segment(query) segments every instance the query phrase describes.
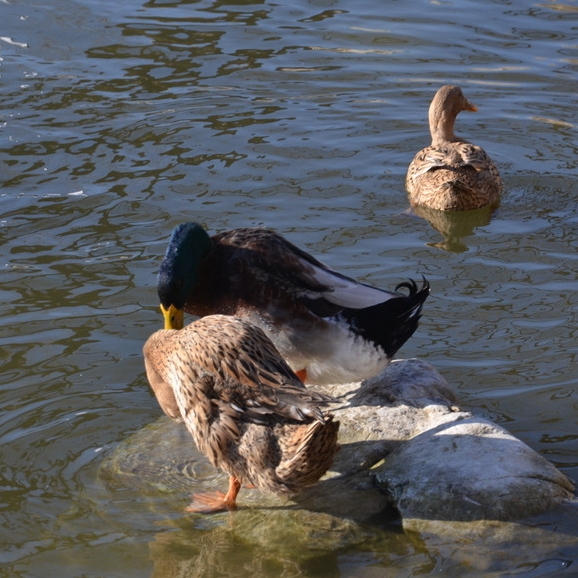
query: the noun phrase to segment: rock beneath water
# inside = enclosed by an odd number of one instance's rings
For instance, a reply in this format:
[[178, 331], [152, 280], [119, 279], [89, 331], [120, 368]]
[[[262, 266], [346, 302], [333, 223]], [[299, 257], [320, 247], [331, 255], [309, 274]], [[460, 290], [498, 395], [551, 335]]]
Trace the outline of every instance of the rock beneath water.
[[[574, 484], [549, 462], [501, 427], [459, 409], [455, 404], [455, 397], [443, 378], [432, 366], [418, 359], [393, 361], [380, 376], [360, 383], [322, 388], [339, 401], [331, 410], [341, 422], [340, 437], [341, 449], [330, 473], [315, 486], [295, 497], [295, 502], [301, 507], [343, 518], [366, 520], [381, 513], [393, 503], [405, 522], [411, 520], [414, 528], [417, 520], [513, 520], [540, 513], [573, 498]], [[105, 460], [101, 470], [108, 481], [154, 491], [204, 491], [226, 484], [224, 476], [217, 474], [205, 458], [197, 453], [190, 437], [183, 426], [163, 418], [117, 447], [114, 453]], [[291, 502], [273, 497], [266, 497], [256, 490], [242, 490], [238, 505], [258, 507], [290, 506]]]
[[449, 563], [444, 564], [448, 575], [483, 576], [487, 578], [501, 578], [505, 576], [515, 576], [529, 578], [563, 576], [577, 572], [571, 569], [578, 557], [578, 528], [576, 524], [578, 513], [578, 502], [568, 503], [533, 518], [525, 518], [523, 522], [487, 520], [472, 522], [429, 520], [404, 520], [404, 529], [417, 548], [425, 549], [433, 559], [451, 561], [451, 565], [460, 569], [459, 573], [449, 571]]

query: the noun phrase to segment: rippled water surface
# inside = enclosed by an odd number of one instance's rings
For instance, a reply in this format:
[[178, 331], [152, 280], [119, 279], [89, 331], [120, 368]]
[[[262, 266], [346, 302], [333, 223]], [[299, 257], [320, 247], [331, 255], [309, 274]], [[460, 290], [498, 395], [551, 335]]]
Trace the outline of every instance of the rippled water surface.
[[[0, 228], [1, 242], [0, 517], [0, 576], [129, 576], [217, 576], [405, 576], [439, 574], [462, 576], [492, 568], [490, 552], [482, 563], [430, 551], [394, 528], [362, 527], [355, 548], [331, 541], [312, 552], [298, 542], [263, 551], [255, 541], [231, 538], [226, 515], [200, 519], [183, 514], [183, 495], [168, 501], [100, 487], [96, 471], [113, 446], [161, 415], [143, 374], [141, 344], [160, 324], [154, 280], [172, 226], [184, 220], [199, 220], [214, 232], [234, 227], [264, 225], [273, 228], [344, 273], [385, 288], [424, 273], [434, 288], [418, 331], [399, 353], [405, 357], [420, 356], [439, 368], [464, 406], [505, 426], [574, 479], [578, 479], [578, 396], [576, 389], [578, 282], [577, 148], [575, 127], [578, 62], [578, 9], [575, 4], [524, 1], [296, 0], [287, 3], [253, 2], [62, 0], [0, 3]], [[505, 185], [504, 201], [490, 221], [483, 215], [444, 234], [446, 225], [407, 215], [403, 175], [415, 151], [428, 144], [427, 107], [438, 86], [459, 83], [480, 112], [460, 115], [456, 131], [485, 147], [499, 166]], [[543, 576], [578, 568], [577, 547], [551, 560], [511, 560], [508, 571], [515, 575]], [[236, 523], [254, 529], [276, 513], [249, 510]]]

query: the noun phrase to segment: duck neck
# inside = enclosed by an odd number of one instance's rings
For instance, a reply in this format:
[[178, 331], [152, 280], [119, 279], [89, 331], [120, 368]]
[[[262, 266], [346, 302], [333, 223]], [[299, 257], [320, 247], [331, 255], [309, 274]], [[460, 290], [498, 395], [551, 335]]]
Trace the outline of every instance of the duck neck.
[[456, 117], [447, 111], [439, 110], [430, 106], [429, 117], [430, 131], [432, 139], [432, 145], [441, 142], [453, 142], [458, 140], [458, 138], [454, 132], [455, 121]]

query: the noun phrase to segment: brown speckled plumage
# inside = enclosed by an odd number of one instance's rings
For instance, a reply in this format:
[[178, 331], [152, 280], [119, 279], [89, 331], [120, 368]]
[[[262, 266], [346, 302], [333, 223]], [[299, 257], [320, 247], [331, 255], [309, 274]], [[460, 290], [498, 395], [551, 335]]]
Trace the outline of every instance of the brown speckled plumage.
[[330, 414], [323, 415], [319, 407], [332, 399], [307, 389], [280, 356], [273, 344], [260, 329], [238, 318], [220, 315], [212, 315], [200, 319], [180, 330], [159, 330], [149, 338], [144, 347], [145, 364], [148, 378], [158, 398], [160, 393], [165, 401], [163, 408], [169, 416], [181, 416], [199, 449], [205, 453], [214, 466], [223, 470], [231, 476], [229, 494], [216, 500], [203, 498], [196, 501], [195, 511], [214, 511], [234, 507], [236, 494], [242, 483], [253, 485], [263, 491], [280, 495], [291, 495], [318, 481], [330, 466], [338, 449], [337, 434], [339, 425]]
[[409, 166], [406, 178], [406, 187], [410, 203], [414, 205], [425, 206], [439, 210], [452, 210], [461, 211], [499, 205], [502, 183], [495, 164], [483, 149], [455, 135], [454, 128], [456, 117], [463, 110], [476, 111], [477, 107], [468, 101], [459, 87], [452, 85], [445, 85], [438, 90], [429, 108], [429, 122], [432, 139], [432, 144], [418, 152]]

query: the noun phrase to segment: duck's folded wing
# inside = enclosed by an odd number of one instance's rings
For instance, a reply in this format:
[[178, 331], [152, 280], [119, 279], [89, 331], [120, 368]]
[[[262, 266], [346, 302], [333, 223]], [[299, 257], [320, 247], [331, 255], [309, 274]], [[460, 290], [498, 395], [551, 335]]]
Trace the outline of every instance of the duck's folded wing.
[[[196, 387], [193, 383], [182, 383], [186, 376], [212, 376], [211, 387], [204, 390], [203, 395], [212, 399], [216, 407], [229, 407], [249, 422], [264, 423], [272, 415], [297, 421], [309, 421], [313, 419], [323, 422], [323, 416], [318, 406], [333, 401], [332, 397], [307, 389], [283, 359], [271, 341], [261, 329], [243, 320], [221, 316], [208, 316], [189, 326], [192, 330], [185, 329], [172, 333], [171, 338], [180, 344], [169, 358], [169, 363], [173, 364], [172, 370], [165, 370], [169, 379], [176, 378], [178, 382], [172, 387]], [[221, 317], [227, 323], [221, 327], [217, 319], [208, 326], [213, 331], [200, 333], [202, 340], [198, 340], [199, 332], [193, 331], [215, 317]], [[226, 331], [227, 325], [235, 331]]]
[[485, 151], [481, 147], [468, 143], [462, 143], [459, 148], [459, 152], [464, 166], [468, 165], [473, 167], [477, 171], [487, 170], [493, 163]]
[[319, 407], [333, 401], [333, 397], [310, 390], [305, 387], [281, 358], [273, 360], [264, 360], [254, 364], [249, 360], [245, 359], [242, 363], [238, 362], [235, 370], [231, 371], [231, 364], [226, 368], [227, 378], [222, 382], [223, 388], [219, 391], [221, 384], [216, 384], [216, 391], [222, 399], [233, 406], [236, 411], [243, 412], [250, 421], [261, 422], [266, 415], [274, 415], [296, 421], [309, 421], [313, 418], [323, 422], [323, 417]]
[[319, 407], [333, 401], [332, 397], [306, 389], [292, 372], [288, 379], [284, 374], [266, 371], [262, 371], [260, 367], [255, 367], [243, 372], [236, 378], [230, 373], [223, 379], [216, 380], [214, 384], [214, 393], [220, 404], [224, 404], [230, 407], [242, 418], [253, 423], [267, 424], [272, 416], [279, 417], [285, 420], [301, 422], [308, 422], [315, 419], [323, 423], [323, 415]]
[[468, 158], [463, 156], [466, 148], [474, 146], [469, 143], [447, 143], [447, 144], [428, 147], [417, 154], [410, 168], [409, 175], [412, 180], [430, 171], [442, 169], [450, 169], [469, 164]]
[[267, 416], [273, 416], [280, 417], [286, 420], [305, 423], [316, 420], [324, 424], [324, 416], [318, 405], [330, 403], [331, 398], [323, 399], [318, 399], [315, 395], [311, 396], [303, 395], [301, 390], [276, 389], [267, 391], [261, 390], [258, 397], [247, 400], [243, 406], [232, 404], [235, 410], [243, 413], [248, 420], [254, 423], [267, 423]]
[[[255, 279], [262, 284], [277, 288], [291, 295], [293, 299], [302, 303], [315, 314], [323, 317], [335, 315], [344, 308], [361, 309], [382, 303], [396, 296], [394, 293], [384, 291], [356, 281], [331, 269], [308, 253], [302, 250], [274, 232], [264, 229], [252, 229], [247, 231], [246, 235], [252, 237], [242, 245], [239, 242], [239, 230], [236, 231], [236, 244], [242, 252], [235, 260], [237, 266], [251, 272]], [[229, 242], [232, 240], [221, 238], [221, 242]]]
[[[377, 305], [396, 297], [395, 293], [379, 289], [356, 281], [326, 268], [312, 268], [310, 275], [318, 283], [322, 283], [325, 289], [321, 291], [307, 293], [303, 296], [311, 309], [318, 314], [315, 308], [320, 307], [327, 303], [334, 305], [339, 309], [363, 309]], [[338, 312], [335, 311], [329, 315], [333, 315]]]

